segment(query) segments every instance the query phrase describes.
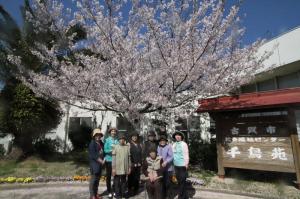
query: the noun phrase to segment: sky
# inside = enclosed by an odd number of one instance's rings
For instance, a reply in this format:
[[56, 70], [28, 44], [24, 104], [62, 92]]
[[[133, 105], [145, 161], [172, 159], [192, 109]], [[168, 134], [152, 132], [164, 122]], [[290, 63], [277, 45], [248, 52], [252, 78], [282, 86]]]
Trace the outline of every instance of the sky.
[[[251, 43], [259, 39], [265, 39], [269, 40], [297, 27], [300, 26], [300, 0], [243, 0], [243, 3], [241, 5], [239, 15], [242, 21], [241, 25], [247, 29], [242, 40], [242, 44], [246, 45]], [[12, 15], [19, 25], [22, 25], [22, 18], [20, 12], [20, 6], [23, 5], [23, 0], [0, 0], [0, 5], [2, 6]], [[229, 7], [233, 4], [239, 0], [227, 0], [227, 7]], [[63, 0], [67, 5], [71, 5], [72, 0]], [[0, 90], [3, 85], [0, 81]]]
[[[300, 0], [244, 0], [240, 8], [240, 12], [239, 14], [242, 21], [242, 26], [246, 27], [246, 31], [242, 42], [245, 44], [249, 44], [255, 41], [260, 38], [270, 39], [290, 30], [300, 25]], [[21, 26], [21, 15], [19, 9], [19, 7], [23, 4], [23, 0], [0, 0], [0, 4], [10, 13], [11, 13], [16, 20]], [[227, 0], [228, 6], [237, 1], [235, 0]], [[64, 0], [64, 2], [70, 3], [73, 0]]]

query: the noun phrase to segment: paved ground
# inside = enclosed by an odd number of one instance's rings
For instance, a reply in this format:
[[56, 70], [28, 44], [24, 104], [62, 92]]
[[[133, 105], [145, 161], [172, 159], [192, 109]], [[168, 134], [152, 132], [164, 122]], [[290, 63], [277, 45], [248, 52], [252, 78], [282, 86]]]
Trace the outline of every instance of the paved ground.
[[[0, 198], [11, 199], [88, 199], [89, 197], [88, 188], [88, 184], [76, 185], [64, 184], [60, 185], [54, 185], [48, 186], [50, 185], [33, 186], [13, 188], [14, 187], [6, 187], [0, 186]], [[190, 198], [203, 199], [253, 199], [256, 197], [242, 196], [208, 191], [189, 189]], [[142, 189], [138, 196], [131, 198], [140, 199], [145, 199], [145, 193]], [[104, 187], [100, 185], [100, 193], [104, 191]], [[105, 199], [108, 197], [104, 196]]]

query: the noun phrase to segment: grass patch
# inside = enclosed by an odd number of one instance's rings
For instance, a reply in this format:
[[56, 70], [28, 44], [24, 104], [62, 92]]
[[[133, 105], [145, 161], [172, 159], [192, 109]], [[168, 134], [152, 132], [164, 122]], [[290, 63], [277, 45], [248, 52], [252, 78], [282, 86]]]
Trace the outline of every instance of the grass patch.
[[234, 170], [227, 172], [225, 179], [223, 180], [219, 178], [216, 173], [212, 171], [202, 170], [195, 168], [191, 168], [190, 172], [194, 177], [198, 177], [202, 179], [206, 182], [205, 188], [215, 190], [222, 190], [231, 191], [249, 194], [257, 194], [266, 197], [281, 199], [300, 199], [300, 190], [296, 189], [293, 183], [295, 175], [267, 172], [250, 171], [244, 170]]
[[216, 177], [216, 173], [213, 171], [206, 170], [203, 170], [199, 171], [192, 171], [190, 172], [194, 178], [195, 177], [196, 177], [201, 179], [205, 181], [206, 184], [210, 183], [210, 182], [215, 175]]
[[275, 183], [274, 184], [276, 190], [277, 188], [277, 192], [279, 196], [284, 196], [285, 194], [285, 185], [283, 183], [279, 182]]
[[9, 175], [14, 174], [17, 167], [17, 163], [14, 161], [8, 161], [0, 160], [0, 176], [5, 176]]
[[89, 175], [89, 168], [88, 164], [84, 165], [85, 164], [78, 164], [73, 161], [61, 161], [55, 162], [53, 161], [49, 162], [36, 157], [31, 157], [21, 162], [17, 163], [14, 161], [10, 161], [0, 160], [0, 177], [6, 177], [10, 176], [19, 177], [27, 177], [48, 176], [64, 176], [85, 175]]

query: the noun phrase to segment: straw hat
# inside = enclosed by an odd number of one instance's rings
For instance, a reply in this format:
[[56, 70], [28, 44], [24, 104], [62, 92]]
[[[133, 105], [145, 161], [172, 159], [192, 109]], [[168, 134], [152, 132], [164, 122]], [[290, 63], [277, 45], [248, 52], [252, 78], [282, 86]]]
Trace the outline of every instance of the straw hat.
[[103, 132], [102, 134], [101, 129], [97, 128], [95, 128], [92, 133], [92, 137], [93, 137], [98, 134], [102, 137], [103, 137]]

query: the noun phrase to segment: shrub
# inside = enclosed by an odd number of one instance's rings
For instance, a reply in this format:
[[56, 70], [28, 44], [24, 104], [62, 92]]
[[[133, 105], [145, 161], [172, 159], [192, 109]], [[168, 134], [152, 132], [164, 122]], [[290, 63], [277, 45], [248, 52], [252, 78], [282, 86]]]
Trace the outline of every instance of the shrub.
[[201, 135], [191, 135], [190, 138], [189, 147], [190, 159], [190, 163], [194, 165], [198, 165], [203, 169], [214, 170], [214, 172], [217, 168], [217, 156], [216, 143], [215, 139], [211, 139], [210, 142], [203, 141], [200, 136]]
[[0, 144], [0, 158], [2, 158], [5, 154], [5, 149], [3, 145], [4, 144]]
[[73, 151], [71, 154], [71, 156], [72, 160], [79, 164], [87, 165], [88, 163], [88, 154], [87, 150], [83, 150], [85, 151]]
[[38, 140], [34, 143], [34, 148], [36, 153], [38, 153], [42, 158], [46, 158], [53, 155], [54, 154], [58, 152], [61, 146], [60, 142], [58, 140], [54, 139], [47, 138], [43, 138]]
[[73, 130], [70, 130], [69, 135], [70, 141], [72, 142], [73, 148], [76, 151], [81, 151], [87, 149], [89, 143], [91, 139], [91, 136], [92, 128], [91, 128], [87, 126], [83, 125], [78, 128]]

